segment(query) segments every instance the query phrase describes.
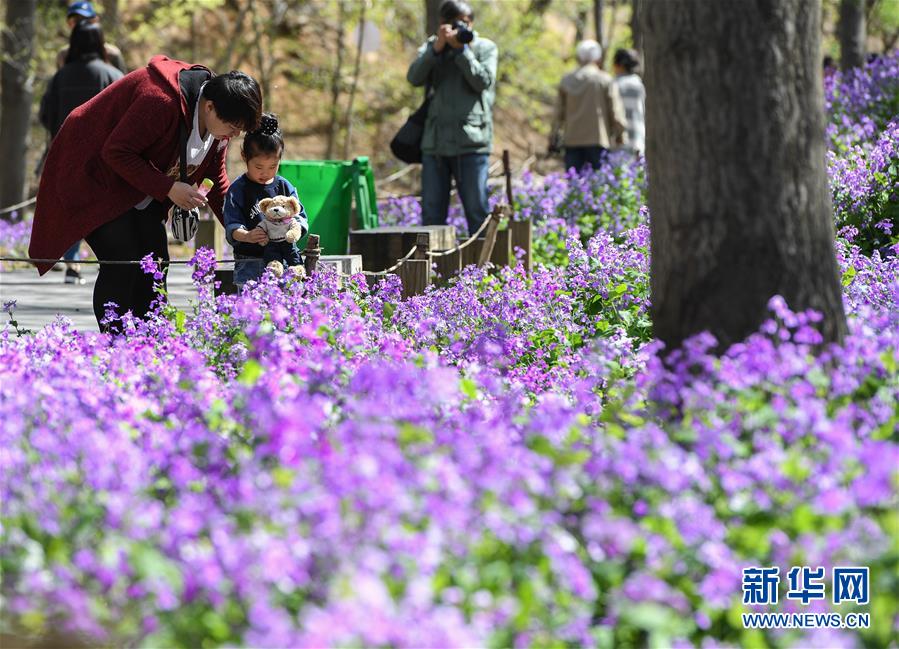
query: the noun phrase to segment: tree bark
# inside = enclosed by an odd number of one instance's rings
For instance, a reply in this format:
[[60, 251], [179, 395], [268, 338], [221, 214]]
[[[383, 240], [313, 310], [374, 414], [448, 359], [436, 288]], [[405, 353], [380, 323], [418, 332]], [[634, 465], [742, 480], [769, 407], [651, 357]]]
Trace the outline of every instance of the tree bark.
[[431, 35], [435, 34], [440, 23], [439, 8], [443, 0], [424, 0], [425, 6], [425, 36], [428, 37]]
[[817, 326], [826, 342], [840, 341], [846, 330], [834, 244], [834, 230], [826, 171], [822, 80], [820, 72], [820, 3], [807, 0], [742, 0], [736, 4], [699, 0], [668, 0], [645, 4], [644, 19], [647, 103], [647, 152], [651, 222], [651, 309], [655, 334], [670, 349], [679, 347], [686, 337], [706, 330], [715, 335], [721, 350], [755, 332], [770, 315], [767, 305], [773, 295], [782, 295], [794, 311], [814, 309], [824, 316]]
[[[37, 0], [11, 0], [6, 3], [5, 26], [2, 35], [2, 62], [0, 66], [0, 159], [4, 170], [0, 177], [0, 209], [22, 202], [25, 190], [26, 158], [34, 77], [31, 67], [33, 53], [35, 29], [35, 17]], [[7, 214], [0, 217], [7, 219], [12, 218]]]
[[603, 16], [604, 0], [594, 0], [593, 7], [593, 17], [595, 37], [596, 41], [602, 45], [603, 43]]
[[643, 36], [641, 24], [641, 12], [643, 11], [645, 0], [631, 0], [632, 12], [630, 24], [632, 36], [632, 47], [640, 53], [643, 49]]
[[865, 45], [866, 37], [865, 5], [864, 0], [841, 0], [840, 6], [838, 30], [841, 50], [841, 69], [846, 70], [856, 67], [860, 67], [865, 63], [866, 49]]
[[577, 45], [583, 40], [587, 23], [587, 9], [579, 9], [575, 21], [575, 32], [574, 47], [571, 48], [573, 52]]
[[348, 161], [351, 149], [353, 122], [353, 107], [361, 69], [361, 61], [364, 38], [366, 18], [367, 1], [363, 0], [360, 7], [359, 26], [359, 32], [356, 47], [356, 53], [352, 80], [345, 117], [345, 128], [346, 128], [343, 153], [343, 158]]
[[119, 9], [119, 0], [103, 0], [103, 7], [104, 9], [102, 19], [105, 40], [116, 45], [120, 26]]
[[600, 67], [604, 69], [606, 61], [610, 58], [609, 55], [608, 50], [612, 42], [614, 42], [615, 28], [617, 21], [617, 9], [616, 0], [610, 0], [610, 19], [602, 41], [600, 41], [602, 47], [602, 51], [600, 63]]
[[215, 65], [214, 71], [220, 73], [233, 69], [232, 65], [236, 66], [232, 61], [233, 55], [236, 47], [240, 40], [240, 35], [243, 33], [245, 20], [252, 4], [252, 0], [245, 2], [239, 2], [237, 17], [233, 22], [233, 32], [227, 40], [227, 45], [224, 51], [217, 61]]
[[338, 138], [340, 125], [339, 114], [339, 103], [344, 54], [345, 50], [345, 24], [347, 9], [347, 0], [339, 0], [338, 7], [338, 18], [336, 28], [336, 41], [337, 53], [336, 62], [331, 81], [331, 98], [330, 119], [326, 154], [325, 159], [333, 159]]

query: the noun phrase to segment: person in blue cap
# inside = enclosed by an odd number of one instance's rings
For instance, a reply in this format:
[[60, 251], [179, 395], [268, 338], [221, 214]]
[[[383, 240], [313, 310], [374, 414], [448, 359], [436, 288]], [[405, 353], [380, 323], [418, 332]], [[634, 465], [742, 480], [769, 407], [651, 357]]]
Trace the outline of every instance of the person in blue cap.
[[[88, 25], [95, 24], [99, 26], [99, 17], [91, 2], [87, 1], [72, 2], [67, 8], [67, 24], [70, 31], [70, 42], [77, 26], [82, 23]], [[81, 284], [82, 280], [77, 265], [73, 263], [77, 257], [82, 243], [78, 241], [64, 254], [66, 274], [65, 279], [66, 283]], [[106, 55], [102, 60], [124, 73], [128, 72], [120, 49], [104, 40], [103, 45]], [[57, 52], [57, 69], [61, 71], [70, 58], [70, 45]], [[40, 175], [49, 149], [48, 143], [36, 167], [36, 175]], [[58, 263], [52, 270], [62, 270], [62, 266]], [[49, 126], [51, 133], [56, 133]], [[60, 123], [54, 130], [58, 130]]]
[[[99, 23], [99, 17], [93, 6], [92, 2], [86, 1], [72, 2], [68, 7], [67, 12], [67, 23], [70, 31], [74, 29], [76, 25], [82, 22], [95, 23]], [[107, 42], [105, 44], [106, 56], [106, 60], [112, 65], [120, 70], [124, 73], [128, 72], [120, 49], [114, 45]], [[62, 68], [68, 58], [69, 48], [67, 47], [59, 51], [57, 58], [57, 69]]]

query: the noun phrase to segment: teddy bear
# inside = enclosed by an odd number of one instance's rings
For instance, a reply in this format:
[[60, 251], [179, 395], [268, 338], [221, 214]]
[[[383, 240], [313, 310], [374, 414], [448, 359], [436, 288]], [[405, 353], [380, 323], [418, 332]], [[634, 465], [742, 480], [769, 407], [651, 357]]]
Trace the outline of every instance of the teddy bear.
[[300, 253], [295, 244], [304, 234], [302, 226], [295, 217], [301, 213], [301, 206], [297, 198], [292, 196], [274, 196], [276, 197], [262, 199], [257, 206], [264, 217], [258, 225], [268, 234], [269, 242], [264, 246], [263, 259], [267, 268], [271, 269], [279, 277], [283, 275], [285, 264], [295, 275], [304, 276], [305, 272]]

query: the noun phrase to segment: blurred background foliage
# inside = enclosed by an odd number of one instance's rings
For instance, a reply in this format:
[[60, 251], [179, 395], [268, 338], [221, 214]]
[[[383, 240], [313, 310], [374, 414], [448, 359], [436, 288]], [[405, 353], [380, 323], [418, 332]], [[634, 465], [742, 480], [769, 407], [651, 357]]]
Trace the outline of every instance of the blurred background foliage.
[[[288, 159], [348, 158], [360, 155], [370, 156], [381, 179], [403, 167], [390, 153], [387, 144], [399, 126], [421, 101], [421, 90], [412, 88], [405, 80], [405, 71], [425, 37], [426, 0], [95, 0], [108, 40], [120, 47], [130, 70], [142, 66], [156, 53], [207, 65], [216, 71], [238, 68], [256, 76], [266, 92], [266, 108], [279, 114], [286, 135]], [[509, 149], [518, 165], [545, 149], [555, 91], [560, 77], [574, 66], [573, 49], [579, 38], [595, 37], [594, 11], [598, 5], [602, 11], [603, 39], [608, 45], [607, 68], [614, 48], [633, 46], [631, 23], [634, 3], [647, 0], [472, 0], [478, 33], [497, 42], [499, 49], [495, 150]], [[35, 110], [29, 142], [29, 170], [42, 151], [48, 137], [36, 122], [36, 107], [54, 70], [55, 53], [65, 44], [68, 33], [65, 18], [67, 0], [38, 0], [33, 77]], [[899, 37], [899, 3], [892, 0], [866, 0], [869, 51], [883, 51], [894, 47]], [[840, 0], [824, 0], [824, 54], [840, 56], [836, 28]], [[237, 147], [231, 147], [231, 172], [241, 173]], [[415, 172], [404, 178], [407, 190], [418, 186]], [[360, 24], [364, 25], [360, 51]]]

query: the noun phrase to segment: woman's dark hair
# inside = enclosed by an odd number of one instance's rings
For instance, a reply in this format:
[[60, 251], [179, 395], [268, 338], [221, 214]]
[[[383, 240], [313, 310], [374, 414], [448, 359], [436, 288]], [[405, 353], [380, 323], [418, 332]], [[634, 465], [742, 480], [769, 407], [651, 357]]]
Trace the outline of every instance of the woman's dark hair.
[[473, 21], [474, 19], [474, 12], [469, 4], [461, 0], [444, 0], [439, 7], [439, 15], [442, 22], [446, 23], [451, 22], [462, 16], [466, 17]]
[[255, 130], [258, 126], [261, 114], [262, 101], [261, 90], [255, 79], [240, 71], [232, 71], [213, 77], [203, 88], [202, 97], [212, 101], [217, 116], [224, 122], [238, 127], [247, 132]]
[[105, 61], [107, 60], [105, 45], [102, 29], [99, 24], [82, 21], [75, 25], [71, 32], [68, 53], [65, 60], [66, 63], [77, 61], [89, 60], [99, 58]]
[[256, 156], [272, 154], [280, 157], [283, 153], [284, 143], [277, 116], [272, 113], [265, 113], [261, 116], [259, 127], [246, 133], [241, 150], [244, 158], [248, 161]]
[[620, 66], [628, 73], [635, 73], [639, 67], [639, 59], [637, 54], [634, 50], [624, 49], [617, 49], [613, 59], [613, 64]]

